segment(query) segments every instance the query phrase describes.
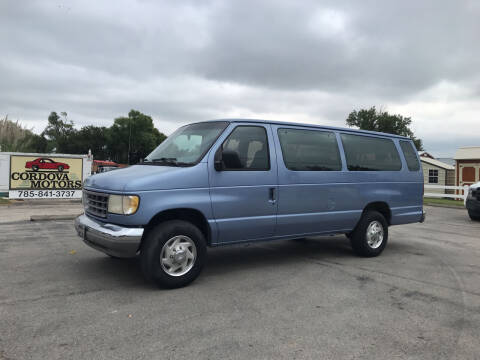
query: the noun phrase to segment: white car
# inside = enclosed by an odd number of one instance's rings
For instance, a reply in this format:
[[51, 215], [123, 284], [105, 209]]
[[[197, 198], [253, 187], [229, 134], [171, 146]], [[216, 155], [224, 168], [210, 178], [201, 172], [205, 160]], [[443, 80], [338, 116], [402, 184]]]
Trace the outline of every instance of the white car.
[[473, 220], [480, 221], [480, 182], [471, 185], [469, 189], [468, 195], [465, 202], [465, 205], [468, 211], [469, 217]]

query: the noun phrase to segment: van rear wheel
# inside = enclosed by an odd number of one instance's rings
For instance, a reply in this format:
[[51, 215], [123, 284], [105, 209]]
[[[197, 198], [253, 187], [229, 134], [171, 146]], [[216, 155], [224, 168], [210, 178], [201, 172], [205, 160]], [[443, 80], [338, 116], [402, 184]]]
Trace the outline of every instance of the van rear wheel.
[[383, 215], [376, 211], [369, 211], [364, 214], [355, 228], [349, 236], [352, 248], [357, 255], [365, 257], [372, 257], [380, 255], [387, 243], [388, 237], [388, 224]]
[[203, 234], [196, 226], [188, 222], [180, 220], [175, 220], [162, 223], [151, 229], [144, 240], [146, 242], [142, 245], [140, 259], [142, 271], [147, 280], [152, 281], [162, 288], [177, 288], [185, 286], [192, 282], [200, 273], [204, 265], [206, 254], [206, 242]]

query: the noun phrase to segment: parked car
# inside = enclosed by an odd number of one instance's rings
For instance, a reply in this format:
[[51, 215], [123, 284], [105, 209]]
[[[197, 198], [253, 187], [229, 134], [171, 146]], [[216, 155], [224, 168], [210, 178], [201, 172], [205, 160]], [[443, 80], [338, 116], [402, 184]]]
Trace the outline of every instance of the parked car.
[[138, 254], [144, 275], [162, 287], [172, 288], [187, 285], [198, 276], [205, 262], [207, 247], [270, 240], [293, 239], [315, 235], [344, 234], [349, 238], [354, 252], [361, 256], [370, 257], [380, 255], [387, 243], [389, 226], [423, 221], [423, 176], [417, 153], [411, 139], [395, 135], [349, 129], [290, 123], [246, 120], [223, 120], [191, 124], [180, 128], [164, 141], [140, 164], [87, 178], [84, 185], [84, 200], [85, 214], [76, 219], [75, 226], [78, 233], [88, 245], [113, 257], [132, 257]]
[[480, 221], [480, 182], [477, 182], [469, 187], [469, 191], [466, 200], [465, 205], [468, 211], [469, 217], [473, 220]]
[[38, 158], [34, 160], [26, 162], [25, 167], [26, 168], [30, 168], [34, 171], [37, 171], [41, 169], [48, 170], [59, 170], [57, 171], [62, 172], [66, 169], [70, 168], [68, 164], [60, 162], [56, 162], [53, 160], [49, 158]]

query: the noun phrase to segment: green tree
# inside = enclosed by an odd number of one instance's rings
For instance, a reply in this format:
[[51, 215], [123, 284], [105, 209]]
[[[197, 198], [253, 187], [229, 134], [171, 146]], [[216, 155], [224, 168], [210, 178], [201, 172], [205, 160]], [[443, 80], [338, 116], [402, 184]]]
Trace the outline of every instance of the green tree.
[[401, 115], [397, 114], [392, 115], [385, 111], [377, 111], [374, 105], [369, 109], [362, 109], [358, 111], [355, 110], [351, 112], [346, 120], [347, 125], [351, 127], [358, 127], [359, 129], [389, 133], [408, 137], [412, 139], [418, 151], [423, 150], [422, 140], [415, 137], [413, 132], [410, 128], [412, 121], [410, 117], [405, 117]]
[[70, 135], [69, 153], [76, 154], [86, 154], [90, 149], [95, 159], [108, 159], [110, 156], [107, 144], [108, 140], [108, 129], [105, 127], [100, 127], [89, 125], [81, 128], [80, 130], [72, 132]]
[[42, 135], [38, 135], [33, 133], [27, 136], [26, 141], [26, 145], [25, 149], [20, 151], [27, 152], [42, 153], [46, 153], [48, 150], [48, 142], [46, 138]]
[[67, 119], [67, 112], [61, 112], [63, 119], [55, 112], [51, 112], [48, 118], [48, 124], [42, 133], [42, 135], [48, 140], [48, 145], [47, 149], [49, 152], [52, 151], [59, 153], [71, 153], [71, 138], [75, 135], [76, 130], [74, 128], [73, 122]]
[[48, 124], [40, 136], [30, 132], [26, 138], [32, 152], [51, 152], [75, 154], [86, 154], [90, 149], [95, 159], [110, 159], [122, 163], [135, 163], [146, 156], [167, 137], [154, 127], [152, 118], [135, 110], [131, 110], [127, 117], [120, 117], [116, 119], [111, 127], [84, 126], [79, 130], [75, 129], [73, 121], [68, 120], [66, 111], [61, 113], [51, 112], [48, 118]]
[[155, 128], [151, 117], [136, 110], [132, 110], [128, 113], [128, 117], [120, 117], [115, 119], [113, 124], [108, 131], [108, 138], [107, 142], [109, 151], [112, 159], [120, 163], [136, 163], [145, 157], [167, 137]]

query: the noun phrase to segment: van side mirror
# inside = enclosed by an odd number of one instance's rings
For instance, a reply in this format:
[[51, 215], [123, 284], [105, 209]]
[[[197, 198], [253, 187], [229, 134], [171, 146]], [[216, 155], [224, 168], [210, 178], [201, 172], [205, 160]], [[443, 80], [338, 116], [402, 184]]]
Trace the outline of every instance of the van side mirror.
[[223, 170], [223, 166], [222, 155], [223, 149], [221, 146], [216, 152], [214, 156], [214, 167], [216, 171], [221, 171]]

